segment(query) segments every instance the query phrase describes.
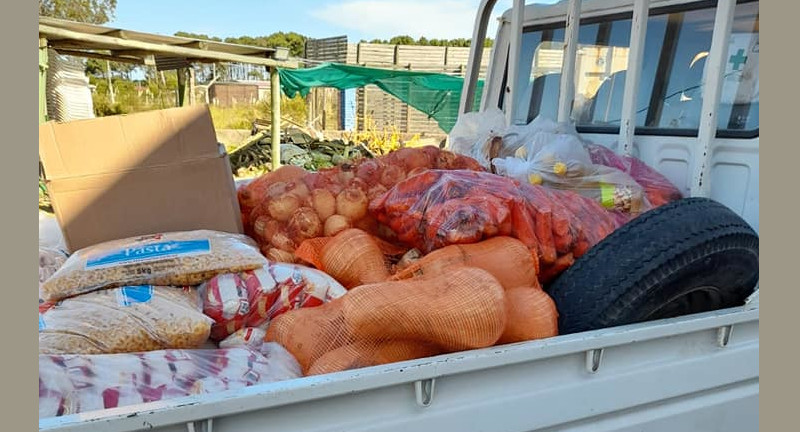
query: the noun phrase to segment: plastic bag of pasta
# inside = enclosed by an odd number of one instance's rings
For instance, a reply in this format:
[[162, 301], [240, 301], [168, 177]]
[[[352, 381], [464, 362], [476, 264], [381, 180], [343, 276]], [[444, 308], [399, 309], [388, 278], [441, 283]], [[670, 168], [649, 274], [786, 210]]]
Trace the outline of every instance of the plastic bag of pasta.
[[151, 285], [182, 286], [197, 285], [218, 274], [250, 270], [264, 266], [267, 262], [253, 240], [244, 235], [205, 230], [165, 233], [106, 242], [79, 250], [71, 255], [60, 269], [42, 285], [42, 294], [45, 301], [54, 301], [104, 288], [132, 285]]
[[189, 287], [146, 286], [121, 287], [101, 290], [62, 300], [39, 315], [39, 354], [102, 354], [149, 351], [163, 349], [185, 349], [198, 348], [208, 340], [213, 321], [202, 313], [202, 304], [197, 289]]

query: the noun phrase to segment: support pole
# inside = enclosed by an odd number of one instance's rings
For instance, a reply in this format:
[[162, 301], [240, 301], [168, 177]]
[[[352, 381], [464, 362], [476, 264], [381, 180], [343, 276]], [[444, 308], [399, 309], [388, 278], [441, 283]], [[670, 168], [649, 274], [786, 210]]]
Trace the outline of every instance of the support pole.
[[186, 84], [186, 70], [182, 68], [176, 70], [177, 78], [177, 83], [178, 101], [177, 105], [180, 107], [184, 106], [185, 102]]
[[712, 146], [717, 130], [717, 121], [718, 109], [727, 58], [728, 47], [736, 4], [736, 0], [720, 0], [717, 5], [715, 22], [710, 50], [706, 63], [703, 81], [703, 98], [701, 116], [698, 135], [698, 145], [694, 153], [693, 163], [691, 193], [691, 197], [711, 197], [711, 168]]
[[281, 167], [280, 156], [280, 124], [281, 120], [280, 111], [280, 103], [281, 99], [280, 94], [280, 80], [277, 68], [273, 67], [270, 70], [271, 113], [271, 125], [272, 169], [275, 170]]
[[48, 61], [47, 40], [44, 38], [40, 38], [39, 41], [39, 124], [43, 123], [47, 121], [47, 109], [46, 88]]
[[564, 55], [562, 66], [562, 70], [557, 118], [559, 123], [570, 121], [573, 106], [575, 90], [575, 73], [577, 50], [579, 35], [581, 4], [580, 0], [569, 0], [566, 21]]
[[618, 152], [629, 157], [632, 153], [636, 122], [636, 105], [643, 60], [643, 55], [649, 10], [649, 0], [635, 0], [634, 5], [628, 62], [628, 68], [626, 76], [621, 116], [621, 123], [619, 135], [620, 141]]

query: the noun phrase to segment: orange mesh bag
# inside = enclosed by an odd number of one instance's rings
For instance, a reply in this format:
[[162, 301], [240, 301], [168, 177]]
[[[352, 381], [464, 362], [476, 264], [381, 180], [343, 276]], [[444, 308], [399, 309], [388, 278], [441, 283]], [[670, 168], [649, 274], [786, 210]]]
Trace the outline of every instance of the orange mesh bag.
[[506, 290], [506, 310], [508, 319], [506, 327], [497, 344], [504, 344], [553, 337], [558, 335], [558, 315], [555, 303], [546, 292], [537, 287], [525, 286], [519, 286]]
[[461, 267], [448, 274], [437, 278], [364, 285], [350, 291], [343, 299], [343, 314], [348, 332], [363, 340], [375, 340], [414, 339], [436, 344], [447, 350], [454, 351], [479, 348], [493, 345], [501, 335], [506, 323], [505, 302], [503, 288], [495, 278], [485, 271], [477, 268]]
[[479, 268], [487, 271], [493, 276], [506, 288], [511, 288], [523, 285], [530, 286], [538, 286], [537, 276], [538, 256], [530, 251], [523, 243], [516, 239], [509, 237], [502, 236], [492, 238], [478, 243], [466, 245], [452, 245], [436, 250], [421, 258], [412, 262], [393, 276], [392, 280], [401, 280], [416, 277], [436, 277], [447, 274], [453, 268], [459, 266], [466, 266]]
[[432, 344], [409, 340], [396, 340], [376, 344], [361, 342], [348, 345], [330, 351], [318, 359], [310, 368], [307, 375], [317, 375], [386, 364], [434, 356], [442, 353], [442, 349]]
[[368, 203], [384, 194], [392, 187], [414, 173], [430, 169], [456, 169], [479, 170], [483, 169], [474, 160], [432, 147], [419, 148], [405, 148], [375, 159], [364, 159], [317, 172], [308, 172], [296, 167], [285, 167], [256, 179], [240, 189], [238, 195], [246, 233], [257, 240], [262, 251], [289, 262], [289, 258], [278, 250], [293, 254], [303, 241], [319, 237], [330, 237], [350, 228], [357, 228], [394, 243], [393, 231], [381, 224], [368, 213]]
[[614, 216], [592, 199], [567, 191], [550, 190], [537, 185], [521, 184], [515, 180], [484, 172], [457, 170], [428, 170], [405, 179], [369, 205], [377, 220], [392, 229], [400, 243], [426, 253], [454, 244], [474, 244], [493, 237], [504, 236], [516, 238], [538, 257], [540, 269], [538, 273], [540, 283], [546, 283], [570, 265], [573, 259], [577, 258], [619, 226]]
[[[319, 237], [306, 240], [295, 250], [294, 257], [299, 260], [321, 270], [325, 270], [321, 261], [321, 256], [323, 248], [333, 237]], [[391, 266], [394, 262], [399, 260], [407, 251], [407, 248], [395, 245], [375, 236], [371, 236], [383, 254], [387, 263], [387, 266]]]
[[[504, 289], [489, 273], [477, 268], [460, 267], [439, 278], [387, 282], [358, 286], [341, 297], [319, 307], [287, 312], [273, 321], [267, 331], [266, 340], [280, 343], [295, 356], [306, 374], [314, 367], [314, 371], [332, 371], [359, 364], [358, 359], [372, 358], [374, 363], [382, 360], [374, 354], [383, 352], [386, 360], [426, 354], [434, 350], [414, 354], [413, 350], [389, 346], [388, 351], [383, 344], [404, 341], [415, 342], [422, 346], [436, 347], [435, 354], [493, 346], [505, 330], [507, 320]], [[322, 361], [324, 356], [339, 349], [338, 354], [330, 354], [332, 365]]]
[[369, 234], [363, 231], [353, 228], [344, 231], [331, 239], [325, 244], [320, 252], [320, 260], [323, 270], [349, 289], [361, 285], [384, 281], [390, 276], [381, 249]]

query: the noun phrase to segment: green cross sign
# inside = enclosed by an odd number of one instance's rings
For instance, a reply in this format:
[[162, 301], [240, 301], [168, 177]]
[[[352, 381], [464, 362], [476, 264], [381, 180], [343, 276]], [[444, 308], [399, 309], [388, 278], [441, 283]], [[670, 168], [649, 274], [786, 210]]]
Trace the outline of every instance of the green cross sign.
[[733, 70], [735, 71], [739, 70], [742, 65], [746, 63], [748, 57], [744, 55], [744, 49], [739, 49], [737, 53], [730, 57], [729, 61], [733, 66]]

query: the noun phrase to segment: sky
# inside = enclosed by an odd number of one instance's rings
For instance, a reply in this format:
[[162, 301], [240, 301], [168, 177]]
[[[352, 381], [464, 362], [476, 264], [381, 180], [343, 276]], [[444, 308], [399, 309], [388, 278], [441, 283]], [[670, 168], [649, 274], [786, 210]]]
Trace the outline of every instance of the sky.
[[[115, 19], [105, 25], [119, 28], [168, 35], [181, 31], [220, 37], [263, 36], [279, 31], [300, 33], [311, 38], [320, 38], [347, 35], [349, 42], [376, 39], [387, 39], [397, 35], [409, 35], [415, 38], [422, 36], [441, 39], [470, 38], [480, 0], [231, 0], [118, 0]], [[512, 5], [512, 0], [498, 0], [493, 15], [498, 16]], [[493, 19], [487, 36], [494, 37], [496, 25]], [[528, 0], [527, 3], [554, 3], [555, 0]]]

